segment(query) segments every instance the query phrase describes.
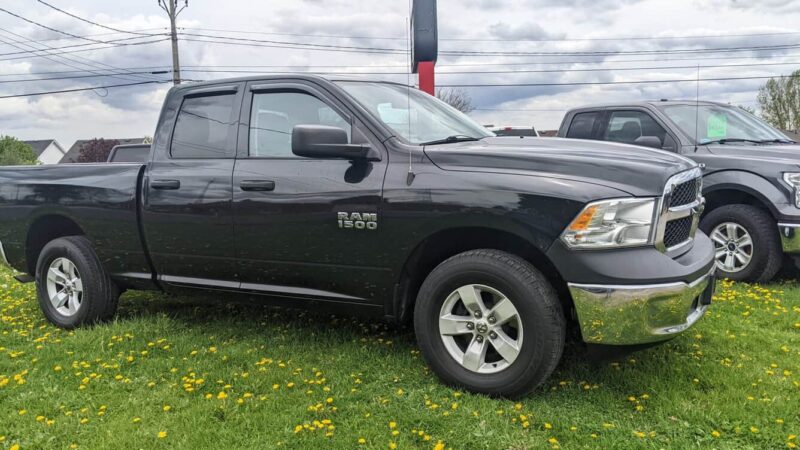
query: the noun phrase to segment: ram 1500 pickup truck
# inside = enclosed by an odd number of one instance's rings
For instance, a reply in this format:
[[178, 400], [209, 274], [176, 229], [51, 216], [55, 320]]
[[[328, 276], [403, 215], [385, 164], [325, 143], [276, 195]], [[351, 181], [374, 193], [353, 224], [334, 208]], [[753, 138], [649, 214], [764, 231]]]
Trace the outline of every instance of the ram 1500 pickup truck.
[[41, 310], [51, 322], [66, 329], [107, 319], [114, 314], [121, 290], [154, 289], [170, 292], [203, 289], [239, 293], [292, 306], [325, 306], [395, 321], [412, 320], [423, 356], [441, 380], [483, 394], [517, 396], [532, 390], [549, 376], [561, 357], [568, 325], [576, 324], [583, 342], [623, 347], [667, 341], [693, 325], [707, 310], [713, 290], [714, 249], [710, 239], [696, 228], [703, 205], [700, 169], [691, 160], [654, 149], [620, 152], [617, 144], [556, 139], [499, 138], [437, 99], [401, 84], [338, 80], [301, 75], [232, 79], [174, 87], [166, 96], [147, 163], [81, 164], [0, 169], [0, 240], [4, 256], [22, 280], [35, 278]]
[[[796, 265], [800, 260], [800, 146], [782, 133], [740, 108], [715, 102], [677, 101], [659, 101], [601, 105], [574, 109], [567, 113], [558, 132], [559, 137], [600, 140], [647, 146], [667, 150], [693, 159], [704, 167], [704, 194], [707, 204], [699, 227], [711, 237], [716, 249], [716, 263], [720, 277], [746, 281], [768, 281], [778, 272], [787, 255], [795, 260]], [[619, 147], [624, 152], [638, 152], [632, 147]]]

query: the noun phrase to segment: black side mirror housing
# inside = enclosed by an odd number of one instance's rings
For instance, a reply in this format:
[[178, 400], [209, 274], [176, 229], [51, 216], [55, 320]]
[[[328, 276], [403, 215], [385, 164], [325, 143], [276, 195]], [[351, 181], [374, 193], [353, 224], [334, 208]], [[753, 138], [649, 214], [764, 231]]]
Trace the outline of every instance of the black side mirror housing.
[[662, 149], [663, 144], [660, 138], [656, 136], [641, 136], [635, 140], [634, 143], [636, 145], [654, 148], [658, 149]]
[[321, 125], [295, 125], [292, 131], [292, 153], [298, 156], [319, 159], [343, 159], [353, 161], [380, 161], [379, 153], [366, 144], [349, 144], [347, 132], [341, 128]]

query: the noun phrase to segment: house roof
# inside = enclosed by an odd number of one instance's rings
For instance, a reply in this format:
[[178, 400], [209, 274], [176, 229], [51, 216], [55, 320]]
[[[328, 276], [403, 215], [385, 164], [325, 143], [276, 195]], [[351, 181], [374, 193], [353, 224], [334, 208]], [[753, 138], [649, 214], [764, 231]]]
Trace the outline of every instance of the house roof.
[[[76, 141], [65, 154], [65, 155], [59, 162], [59, 164], [68, 163], [77, 163], [81, 146], [93, 139], [82, 139]], [[140, 138], [112, 138], [108, 139], [102, 138], [108, 141], [114, 140], [118, 141], [119, 145], [136, 144], [140, 144], [145, 143], [145, 137]]]
[[37, 157], [41, 155], [44, 150], [48, 148], [53, 143], [63, 155], [65, 152], [62, 146], [54, 139], [46, 139], [44, 140], [34, 140], [22, 141], [32, 147]]

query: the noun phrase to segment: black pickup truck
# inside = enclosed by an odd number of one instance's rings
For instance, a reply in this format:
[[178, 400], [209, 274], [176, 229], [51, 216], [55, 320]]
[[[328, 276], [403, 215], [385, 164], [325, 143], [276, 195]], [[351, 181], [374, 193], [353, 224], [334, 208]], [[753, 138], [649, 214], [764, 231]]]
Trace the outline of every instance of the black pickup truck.
[[[704, 196], [708, 202], [699, 227], [714, 241], [719, 276], [746, 281], [767, 281], [773, 278], [785, 260], [794, 259], [796, 265], [800, 260], [800, 146], [779, 131], [738, 107], [714, 102], [676, 101], [657, 101], [599, 105], [574, 109], [567, 113], [558, 132], [559, 137], [599, 140], [646, 146], [667, 150], [693, 159], [704, 168]], [[619, 147], [625, 152], [639, 152], [633, 147]]]
[[153, 289], [171, 292], [202, 289], [233, 292], [290, 306], [329, 307], [393, 321], [413, 320], [421, 352], [436, 374], [447, 383], [494, 395], [521, 395], [545, 381], [560, 360], [568, 326], [575, 324], [586, 343], [625, 347], [664, 341], [686, 330], [706, 312], [713, 290], [713, 244], [697, 227], [703, 204], [698, 164], [660, 150], [642, 149], [621, 156], [617, 144], [563, 140], [499, 138], [437, 99], [403, 85], [362, 81], [331, 80], [310, 76], [273, 76], [184, 85], [171, 89], [163, 106], [148, 162], [3, 168], [0, 172], [0, 249], [21, 280], [36, 280], [41, 309], [51, 322], [66, 329], [111, 318], [123, 289]]

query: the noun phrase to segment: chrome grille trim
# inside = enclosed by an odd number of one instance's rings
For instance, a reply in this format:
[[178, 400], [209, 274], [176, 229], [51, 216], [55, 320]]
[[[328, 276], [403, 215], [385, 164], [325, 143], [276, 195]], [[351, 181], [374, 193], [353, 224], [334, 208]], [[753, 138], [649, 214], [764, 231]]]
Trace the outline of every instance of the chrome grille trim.
[[[702, 170], [697, 167], [690, 170], [679, 173], [668, 180], [658, 206], [658, 217], [654, 240], [656, 248], [662, 252], [667, 253], [679, 251], [692, 243], [696, 234], [700, 217], [705, 206], [705, 200], [702, 195]], [[665, 246], [664, 237], [667, 222], [684, 218], [692, 215], [692, 223], [688, 238], [684, 241], [670, 247]], [[697, 197], [692, 203], [671, 207], [671, 196], [675, 187], [695, 179], [697, 184], [696, 189]]]

